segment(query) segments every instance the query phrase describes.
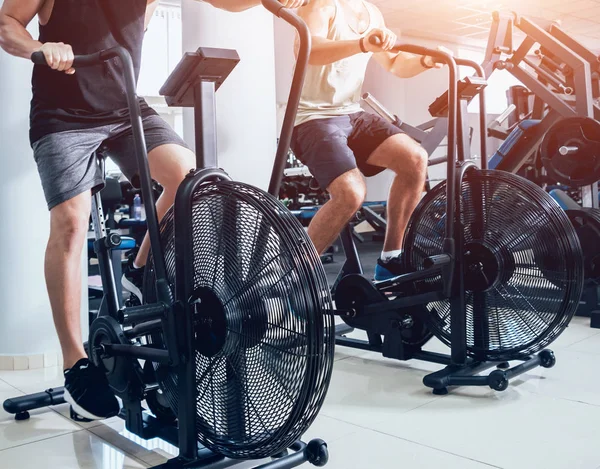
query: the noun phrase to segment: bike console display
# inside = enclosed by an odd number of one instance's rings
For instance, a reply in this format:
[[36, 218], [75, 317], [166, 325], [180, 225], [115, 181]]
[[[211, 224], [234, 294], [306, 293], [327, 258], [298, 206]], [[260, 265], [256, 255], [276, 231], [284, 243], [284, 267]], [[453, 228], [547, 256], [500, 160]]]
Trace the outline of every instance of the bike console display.
[[159, 91], [160, 95], [165, 96], [168, 105], [180, 107], [194, 107], [195, 102], [194, 89], [195, 85], [202, 81], [215, 82], [215, 92], [222, 85], [240, 61], [238, 53], [234, 50], [201, 47], [195, 52], [185, 53], [182, 59]]

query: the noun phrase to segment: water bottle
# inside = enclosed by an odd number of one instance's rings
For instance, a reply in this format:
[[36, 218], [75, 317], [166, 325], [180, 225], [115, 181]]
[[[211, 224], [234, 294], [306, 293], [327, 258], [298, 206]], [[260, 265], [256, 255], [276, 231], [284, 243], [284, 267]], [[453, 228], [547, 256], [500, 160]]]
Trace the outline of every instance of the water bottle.
[[142, 218], [142, 207], [141, 198], [139, 194], [136, 194], [133, 201], [133, 219], [137, 220], [141, 220]]

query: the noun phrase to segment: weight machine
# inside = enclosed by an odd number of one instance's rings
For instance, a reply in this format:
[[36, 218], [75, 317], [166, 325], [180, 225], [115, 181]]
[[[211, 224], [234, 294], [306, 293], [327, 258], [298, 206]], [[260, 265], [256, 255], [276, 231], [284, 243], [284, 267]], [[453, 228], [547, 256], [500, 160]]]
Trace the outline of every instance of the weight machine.
[[[490, 161], [491, 168], [522, 174], [548, 190], [566, 212], [577, 231], [583, 249], [586, 284], [577, 314], [591, 317], [591, 327], [600, 328], [600, 218], [598, 188], [600, 176], [600, 111], [600, 59], [566, 33], [554, 22], [532, 20], [518, 15], [495, 12], [483, 66], [488, 77], [497, 70], [506, 70], [525, 85], [511, 88], [509, 92], [509, 108], [488, 127], [488, 136], [504, 140], [503, 144]], [[573, 191], [581, 190], [581, 206], [577, 205], [563, 190]], [[517, 48], [514, 43], [515, 30], [525, 34], [525, 38]], [[505, 130], [500, 126], [509, 119], [509, 129]], [[528, 109], [532, 97], [533, 105]]]

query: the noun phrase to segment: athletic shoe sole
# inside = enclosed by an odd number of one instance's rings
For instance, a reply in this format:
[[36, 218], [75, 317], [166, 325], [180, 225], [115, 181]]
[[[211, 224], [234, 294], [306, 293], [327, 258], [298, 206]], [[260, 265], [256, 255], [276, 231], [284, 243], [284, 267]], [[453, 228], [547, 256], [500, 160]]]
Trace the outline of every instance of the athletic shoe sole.
[[64, 397], [65, 401], [71, 405], [75, 413], [81, 417], [90, 420], [104, 420], [118, 415], [118, 412], [112, 414], [104, 417], [97, 416], [84, 409], [78, 404], [75, 401], [66, 388], [64, 390]]

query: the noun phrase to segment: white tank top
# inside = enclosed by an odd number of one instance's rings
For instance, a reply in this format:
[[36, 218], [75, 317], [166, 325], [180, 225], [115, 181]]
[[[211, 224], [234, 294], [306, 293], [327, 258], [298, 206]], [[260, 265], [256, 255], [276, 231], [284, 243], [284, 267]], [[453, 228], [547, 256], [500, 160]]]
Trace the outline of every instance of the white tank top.
[[[312, 120], [351, 114], [361, 111], [360, 102], [362, 89], [368, 64], [372, 55], [371, 53], [361, 53], [329, 65], [309, 65], [296, 120], [296, 126]], [[369, 24], [365, 32], [361, 35], [352, 29], [338, 0], [334, 0], [336, 10], [335, 15], [328, 32], [327, 39], [335, 41], [358, 40], [374, 27], [376, 15], [372, 6], [365, 2], [369, 15]]]

